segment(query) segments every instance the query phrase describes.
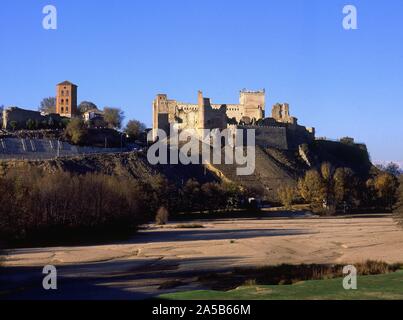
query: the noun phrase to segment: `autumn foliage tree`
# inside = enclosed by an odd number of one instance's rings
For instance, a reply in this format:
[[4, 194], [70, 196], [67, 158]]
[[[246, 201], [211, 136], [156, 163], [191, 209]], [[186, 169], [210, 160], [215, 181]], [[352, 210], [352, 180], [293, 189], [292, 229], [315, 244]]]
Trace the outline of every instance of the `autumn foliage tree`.
[[325, 184], [319, 171], [313, 169], [306, 172], [304, 177], [300, 178], [298, 182], [298, 189], [301, 196], [306, 202], [315, 205], [320, 206], [325, 198]]
[[397, 191], [399, 187], [399, 182], [397, 178], [393, 175], [387, 172], [382, 172], [374, 178], [367, 180], [367, 186], [371, 194], [372, 194], [375, 205], [379, 207], [383, 207], [389, 210], [392, 209], [397, 200]]
[[312, 204], [315, 209], [326, 208], [332, 212], [334, 212], [338, 206], [350, 206], [357, 202], [359, 197], [357, 193], [360, 187], [358, 179], [355, 176], [353, 171], [348, 168], [339, 168], [335, 169], [328, 163], [323, 163], [320, 168], [320, 170], [313, 169], [306, 172], [305, 176], [300, 179], [298, 183], [298, 190], [302, 198], [308, 203]]
[[65, 136], [70, 139], [70, 141], [74, 144], [81, 144], [84, 142], [88, 132], [87, 128], [83, 120], [78, 118], [73, 118], [68, 124], [65, 130]]
[[278, 189], [278, 196], [280, 200], [284, 207], [289, 208], [295, 203], [298, 197], [298, 193], [296, 188], [293, 186], [283, 186]]

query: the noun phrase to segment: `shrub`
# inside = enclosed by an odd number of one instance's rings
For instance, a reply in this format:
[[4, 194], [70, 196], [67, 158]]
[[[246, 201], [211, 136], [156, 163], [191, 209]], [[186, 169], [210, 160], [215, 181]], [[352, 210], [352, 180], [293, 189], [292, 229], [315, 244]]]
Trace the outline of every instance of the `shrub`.
[[169, 219], [169, 215], [168, 210], [164, 207], [160, 207], [157, 212], [156, 217], [156, 224], [159, 225], [165, 225], [167, 224]]
[[16, 121], [11, 121], [10, 123], [10, 127], [14, 130], [12, 131], [16, 130], [16, 129], [18, 125]]
[[177, 229], [201, 229], [205, 227], [201, 224], [197, 224], [195, 223], [193, 224], [181, 224], [174, 227]]
[[35, 123], [32, 119], [28, 119], [26, 123], [26, 126], [28, 130], [32, 130], [35, 129]]

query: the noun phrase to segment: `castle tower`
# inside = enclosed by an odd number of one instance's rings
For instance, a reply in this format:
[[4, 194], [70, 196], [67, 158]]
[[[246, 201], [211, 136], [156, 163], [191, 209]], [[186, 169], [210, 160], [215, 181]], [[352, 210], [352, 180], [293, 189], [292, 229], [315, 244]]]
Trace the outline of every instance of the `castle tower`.
[[57, 86], [56, 109], [56, 113], [64, 117], [68, 117], [70, 118], [78, 114], [77, 103], [77, 86], [72, 83], [68, 81], [61, 82]]
[[272, 118], [281, 123], [293, 124], [296, 125], [297, 123], [297, 118], [291, 116], [290, 113], [290, 108], [288, 103], [284, 103], [282, 104], [278, 103], [274, 105], [273, 104], [272, 113]]
[[153, 141], [156, 141], [157, 137], [157, 130], [159, 129], [164, 130], [167, 135], [169, 134], [170, 125], [169, 121], [169, 117], [168, 98], [166, 94], [158, 94], [154, 101], [153, 102]]
[[198, 93], [198, 114], [199, 112], [198, 119], [198, 123], [197, 127], [201, 133], [202, 131], [205, 127], [205, 106], [204, 99], [202, 91], [199, 90]]
[[265, 118], [265, 90], [257, 91], [250, 91], [245, 89], [240, 92], [240, 103], [243, 107], [243, 117], [248, 117], [251, 121], [252, 119], [259, 120]]

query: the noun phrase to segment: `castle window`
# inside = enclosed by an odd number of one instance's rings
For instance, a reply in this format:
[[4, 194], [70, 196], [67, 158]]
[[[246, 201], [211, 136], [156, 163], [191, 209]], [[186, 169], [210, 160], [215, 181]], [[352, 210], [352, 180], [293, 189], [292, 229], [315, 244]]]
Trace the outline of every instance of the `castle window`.
[[64, 99], [61, 99], [61, 103], [64, 104]]
[[64, 96], [64, 91], [62, 89], [61, 94], [61, 96]]
[[66, 113], [70, 112], [69, 111], [69, 108], [67, 106], [66, 108]]
[[64, 107], [61, 107], [61, 113], [64, 113]]

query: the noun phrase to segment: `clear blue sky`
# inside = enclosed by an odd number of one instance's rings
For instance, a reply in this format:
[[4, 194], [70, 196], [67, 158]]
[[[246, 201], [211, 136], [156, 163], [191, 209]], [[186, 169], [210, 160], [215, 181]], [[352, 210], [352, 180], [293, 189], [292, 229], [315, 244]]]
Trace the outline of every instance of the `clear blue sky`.
[[[319, 136], [333, 138], [352, 136], [368, 145], [373, 160], [403, 160], [403, 0], [244, 0], [118, 0], [50, 0], [44, 1], [0, 0], [0, 104], [13, 105], [35, 109], [43, 97], [55, 95], [55, 84], [64, 80], [69, 80], [79, 85], [79, 101], [88, 100], [95, 102], [99, 107], [110, 106], [122, 107], [128, 118], [136, 118], [151, 126], [151, 103], [156, 93], [166, 93], [171, 97], [183, 101], [196, 102], [198, 88], [218, 103], [237, 103], [238, 91], [243, 88], [267, 90], [267, 110], [276, 102], [289, 102], [292, 112], [304, 125], [316, 127]], [[49, 31], [42, 29], [42, 8], [49, 3], [58, 8], [58, 31]], [[354, 4], [358, 10], [358, 30], [347, 31], [342, 28], [342, 7], [347, 4]]]

